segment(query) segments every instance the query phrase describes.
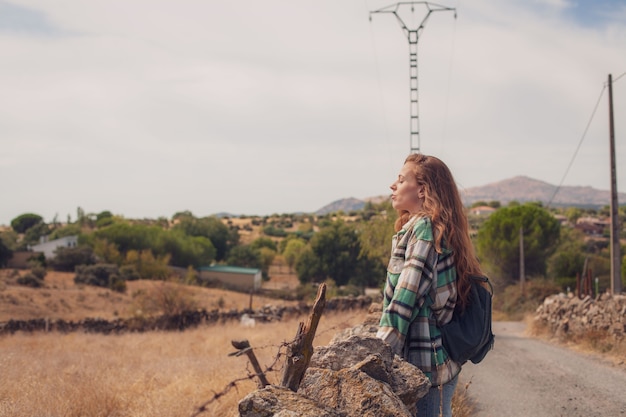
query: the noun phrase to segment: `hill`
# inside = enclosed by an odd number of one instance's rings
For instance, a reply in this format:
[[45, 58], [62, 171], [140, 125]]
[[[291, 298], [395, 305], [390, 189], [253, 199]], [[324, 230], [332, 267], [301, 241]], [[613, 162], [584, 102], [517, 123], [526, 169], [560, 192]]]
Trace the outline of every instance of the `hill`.
[[[599, 190], [589, 186], [564, 186], [560, 187], [524, 176], [518, 176], [513, 178], [478, 187], [474, 187], [462, 190], [462, 195], [466, 205], [470, 205], [477, 201], [500, 201], [504, 206], [512, 201], [526, 202], [531, 201], [541, 201], [544, 205], [559, 206], [594, 207], [602, 207], [610, 204], [610, 190]], [[618, 193], [618, 200], [622, 203], [626, 202], [626, 193]]]
[[[542, 181], [523, 176], [519, 176], [481, 186], [460, 190], [465, 205], [469, 206], [478, 201], [499, 201], [503, 206], [512, 201], [524, 202], [535, 201], [540, 201], [546, 206], [569, 206], [585, 208], [600, 208], [610, 204], [610, 190], [599, 190], [589, 186], [563, 186], [559, 187]], [[353, 197], [335, 201], [317, 210], [315, 214], [321, 215], [341, 210], [345, 212], [362, 209], [367, 201], [381, 202], [388, 196], [378, 196], [360, 200]], [[618, 193], [618, 199], [622, 205], [626, 202], [626, 193]]]

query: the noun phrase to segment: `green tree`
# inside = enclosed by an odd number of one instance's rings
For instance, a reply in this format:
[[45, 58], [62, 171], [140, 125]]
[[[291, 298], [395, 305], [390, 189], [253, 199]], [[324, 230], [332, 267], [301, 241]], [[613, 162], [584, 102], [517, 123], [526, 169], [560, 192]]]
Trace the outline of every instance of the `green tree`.
[[208, 238], [212, 243], [215, 248], [216, 252], [215, 256], [216, 260], [220, 261], [225, 259], [229, 250], [238, 244], [239, 240], [239, 235], [237, 231], [229, 229], [221, 220], [214, 216], [210, 216], [202, 218], [196, 218], [189, 212], [176, 213], [174, 218], [177, 222], [173, 229], [182, 231], [186, 234], [192, 236], [202, 236]]
[[235, 247], [230, 250], [229, 255], [226, 261], [228, 265], [262, 269], [263, 263], [261, 258], [259, 252], [255, 250], [249, 245], [240, 245]]
[[[93, 242], [99, 239], [114, 244], [118, 252], [124, 256], [131, 250], [140, 252], [149, 250], [157, 257], [161, 259], [167, 255], [172, 265], [181, 267], [209, 265], [215, 259], [216, 249], [210, 239], [204, 236], [187, 235], [180, 229], [165, 230], [158, 226], [137, 224], [132, 225], [126, 222], [116, 222], [111, 225], [98, 230], [93, 233]], [[107, 253], [115, 255], [113, 251], [106, 247]], [[99, 249], [105, 249], [102, 245]]]
[[260, 237], [256, 239], [249, 245], [254, 249], [257, 250], [264, 247], [274, 251], [276, 252], [277, 250], [277, 246], [275, 242], [271, 239], [266, 237]]
[[262, 274], [264, 279], [269, 279], [269, 269], [275, 258], [277, 253], [277, 246], [274, 241], [267, 237], [260, 237], [252, 241], [250, 245], [251, 249], [257, 252], [261, 263]]
[[344, 285], [357, 276], [358, 262], [361, 250], [358, 233], [353, 225], [350, 225], [341, 220], [337, 220], [318, 232], [311, 238], [310, 245], [318, 264], [315, 276], [312, 277], [315, 282], [322, 282], [327, 278], [332, 278], [339, 286]]
[[571, 288], [575, 283], [577, 274], [582, 276], [586, 255], [585, 250], [584, 235], [579, 230], [568, 228], [562, 228], [558, 246], [554, 254], [547, 261], [547, 269], [549, 277], [555, 279], [564, 287], [570, 286]]
[[576, 224], [576, 222], [579, 218], [583, 216], [583, 212], [580, 208], [574, 207], [570, 207], [566, 209], [564, 214], [569, 222], [572, 224]]
[[293, 268], [298, 263], [299, 259], [307, 245], [306, 241], [300, 238], [295, 237], [288, 240], [282, 254], [289, 268]]
[[499, 209], [490, 216], [479, 230], [476, 241], [478, 254], [482, 262], [491, 266], [506, 283], [511, 283], [519, 279], [520, 265], [520, 228], [523, 232], [524, 250], [524, 268], [526, 276], [544, 276], [546, 272], [546, 262], [549, 256], [553, 253], [560, 234], [560, 223], [545, 209], [534, 203], [527, 203], [522, 205], [518, 204]]
[[41, 236], [47, 236], [50, 232], [49, 226], [45, 222], [40, 222], [27, 229], [25, 233], [22, 241], [20, 247], [24, 248], [28, 245], [34, 245], [40, 243]]
[[49, 240], [57, 239], [69, 236], [80, 235], [82, 230], [78, 224], [67, 224], [69, 225], [62, 226], [55, 229], [49, 236]]
[[207, 237], [186, 235], [181, 230], [173, 230], [171, 231], [164, 231], [159, 236], [157, 240], [152, 247], [154, 252], [161, 255], [169, 254], [171, 256], [170, 263], [175, 266], [184, 267], [192, 266], [197, 267], [210, 265], [216, 257], [216, 250], [211, 241]]
[[[138, 251], [132, 250], [127, 252], [124, 264], [126, 266], [132, 266], [141, 278], [148, 279], [154, 279], [159, 280], [166, 279], [169, 274], [168, 264], [170, 260], [170, 256], [168, 255], [154, 256], [151, 250]], [[121, 273], [118, 270], [117, 275], [121, 277]]]
[[[369, 258], [376, 260], [382, 267], [386, 267], [389, 260], [392, 235], [394, 235], [394, 224], [397, 214], [389, 202], [380, 204], [377, 208], [377, 214], [373, 216], [366, 222], [364, 222], [358, 226], [361, 250], [360, 257]], [[380, 278], [384, 280], [384, 273]]]
[[36, 214], [30, 213], [26, 213], [14, 218], [11, 222], [11, 226], [14, 231], [18, 233], [25, 233], [29, 229], [34, 226], [38, 224], [43, 223], [43, 218]]
[[325, 278], [324, 272], [318, 258], [311, 247], [307, 245], [303, 249], [295, 266], [299, 281], [303, 284], [309, 283], [314, 281], [317, 282], [323, 282]]

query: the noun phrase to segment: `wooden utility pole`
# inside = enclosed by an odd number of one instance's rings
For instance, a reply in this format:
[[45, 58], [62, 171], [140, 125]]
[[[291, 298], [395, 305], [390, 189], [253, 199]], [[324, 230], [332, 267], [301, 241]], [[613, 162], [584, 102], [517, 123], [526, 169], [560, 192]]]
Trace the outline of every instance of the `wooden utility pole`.
[[612, 294], [620, 294], [622, 291], [621, 272], [620, 240], [619, 235], [620, 229], [618, 211], [619, 206], [617, 192], [615, 145], [615, 137], [613, 111], [612, 84], [612, 75], [608, 74], [609, 115], [610, 157], [611, 185], [611, 202], [610, 207], [611, 213], [610, 217], [611, 223], [610, 231], [611, 243], [611, 288]]
[[519, 231], [519, 282], [522, 293], [524, 295], [526, 288], [526, 274], [524, 262], [524, 226], [520, 226]]

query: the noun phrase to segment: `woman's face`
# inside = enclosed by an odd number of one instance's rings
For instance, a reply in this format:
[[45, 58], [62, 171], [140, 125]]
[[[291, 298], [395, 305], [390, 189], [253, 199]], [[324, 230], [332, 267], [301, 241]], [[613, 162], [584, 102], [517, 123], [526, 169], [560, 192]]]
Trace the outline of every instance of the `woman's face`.
[[412, 214], [414, 214], [421, 210], [424, 198], [424, 187], [418, 184], [413, 171], [413, 163], [405, 163], [399, 173], [398, 178], [390, 186], [392, 193], [391, 198], [394, 209], [403, 211], [405, 210]]

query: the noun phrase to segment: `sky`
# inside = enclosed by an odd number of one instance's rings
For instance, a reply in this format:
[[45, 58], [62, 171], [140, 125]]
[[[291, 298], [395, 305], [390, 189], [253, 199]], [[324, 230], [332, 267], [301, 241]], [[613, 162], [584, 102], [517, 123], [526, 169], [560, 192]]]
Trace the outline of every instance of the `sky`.
[[[47, 222], [75, 219], [79, 206], [86, 214], [107, 211], [128, 218], [168, 218], [186, 209], [199, 218], [221, 212], [250, 215], [313, 212], [335, 200], [352, 197], [361, 199], [387, 194], [410, 149], [409, 42], [397, 19], [391, 13], [371, 13], [397, 3], [371, 0], [261, 1], [168, 0], [0, 0], [0, 225], [24, 213], [37, 213]], [[434, 3], [416, 2], [413, 12], [406, 4], [398, 7], [398, 15], [410, 31], [425, 23], [418, 40], [420, 151], [441, 158], [450, 168], [461, 190], [523, 175], [547, 183], [610, 189], [608, 75], [612, 74], [618, 191], [626, 191], [626, 1], [592, 0], [443, 0]], [[426, 5], [451, 8], [429, 14]]]

